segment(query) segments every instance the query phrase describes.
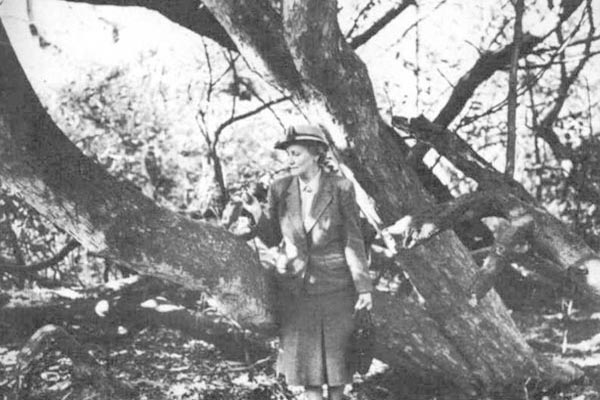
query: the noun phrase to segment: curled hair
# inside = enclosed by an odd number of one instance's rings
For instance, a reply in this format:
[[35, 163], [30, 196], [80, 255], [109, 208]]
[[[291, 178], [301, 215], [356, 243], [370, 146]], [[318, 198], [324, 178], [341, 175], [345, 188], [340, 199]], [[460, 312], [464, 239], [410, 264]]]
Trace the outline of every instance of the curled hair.
[[328, 150], [327, 146], [322, 143], [314, 141], [306, 140], [307, 141], [298, 141], [297, 144], [301, 145], [306, 148], [309, 153], [314, 156], [318, 156], [317, 162], [322, 169], [327, 167], [326, 159], [327, 161], [327, 154]]

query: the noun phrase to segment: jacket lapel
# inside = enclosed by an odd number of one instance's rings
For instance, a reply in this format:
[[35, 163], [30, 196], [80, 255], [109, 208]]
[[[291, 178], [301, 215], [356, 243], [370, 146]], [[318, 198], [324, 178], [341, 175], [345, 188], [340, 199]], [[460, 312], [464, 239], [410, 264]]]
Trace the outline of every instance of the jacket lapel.
[[333, 189], [330, 180], [330, 176], [326, 173], [322, 173], [319, 182], [319, 187], [316, 193], [311, 206], [306, 227], [306, 233], [310, 232], [315, 225], [321, 215], [333, 198]]
[[306, 240], [306, 232], [305, 232], [301, 214], [301, 202], [299, 188], [298, 178], [294, 177], [288, 187], [287, 192], [287, 217], [289, 220], [298, 239]]

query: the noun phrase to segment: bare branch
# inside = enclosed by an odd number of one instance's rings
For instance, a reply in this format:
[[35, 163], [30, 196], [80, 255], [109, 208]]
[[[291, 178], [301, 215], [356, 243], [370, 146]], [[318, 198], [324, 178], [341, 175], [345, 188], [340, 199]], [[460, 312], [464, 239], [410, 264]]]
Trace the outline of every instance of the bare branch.
[[[498, 51], [483, 53], [472, 68], [464, 75], [460, 79], [454, 88], [450, 97], [434, 121], [438, 125], [445, 128], [451, 123], [462, 110], [475, 91], [481, 84], [489, 79], [496, 71], [504, 69], [510, 62], [510, 57], [512, 53], [513, 42]], [[570, 4], [565, 9], [556, 28], [543, 36], [536, 36], [529, 34], [524, 34], [519, 50], [520, 57], [523, 57], [533, 52], [534, 48], [553, 32], [576, 10], [583, 0], [570, 0], [564, 3]], [[409, 158], [409, 164], [414, 164], [414, 159], [421, 159], [427, 152], [430, 148], [425, 144], [418, 144], [411, 149], [411, 154]], [[493, 109], [499, 109], [499, 106]]]
[[[498, 70], [505, 67], [509, 64], [510, 56], [513, 50], [513, 43], [498, 51], [485, 53], [480, 57], [472, 68], [464, 75], [460, 79], [454, 88], [450, 97], [446, 104], [435, 119], [434, 123], [442, 127], [447, 127], [450, 123], [462, 110], [475, 91], [481, 84], [487, 80]], [[541, 41], [540, 37], [525, 34], [521, 43], [519, 54], [523, 56], [528, 53]], [[409, 164], [414, 164], [415, 160], [422, 159], [429, 149], [427, 145], [423, 143], [415, 145], [412, 149], [409, 158]], [[491, 109], [495, 110], [501, 108], [504, 104], [505, 100], [498, 106]]]
[[499, 39], [504, 38], [506, 38], [505, 30], [508, 26], [510, 23], [510, 18], [509, 18], [505, 16], [503, 20], [501, 25], [497, 31], [494, 37], [490, 40], [488, 45], [487, 48], [491, 48], [495, 45], [501, 45]]
[[351, 27], [348, 31], [345, 36], [347, 39], [351, 37], [354, 32], [358, 27], [358, 24], [361, 18], [365, 16], [368, 11], [372, 8], [374, 4], [374, 0], [369, 0], [361, 9], [354, 19], [353, 23]]
[[[208, 105], [211, 101], [212, 93], [216, 84], [213, 77], [213, 72], [211, 58], [210, 53], [206, 44], [204, 40], [202, 40], [203, 48], [207, 66], [208, 70], [209, 80], [207, 92], [206, 97]], [[231, 67], [231, 65], [228, 66]]]
[[405, 131], [410, 132], [421, 142], [425, 145], [434, 147], [439, 153], [445, 157], [467, 176], [478, 182], [480, 189], [484, 190], [489, 189], [493, 189], [499, 185], [508, 185], [514, 188], [516, 194], [520, 197], [526, 199], [531, 199], [531, 195], [519, 184], [512, 180], [506, 180], [497, 170], [470, 147], [470, 145], [454, 133], [447, 130], [427, 120], [424, 116], [420, 116], [409, 121], [405, 118], [394, 116], [391, 123], [396, 127]]
[[500, 235], [490, 252], [482, 270], [477, 273], [471, 286], [471, 292], [480, 298], [492, 287], [495, 279], [517, 247], [528, 244], [537, 252], [553, 262], [535, 271], [560, 285], [568, 280], [570, 284], [574, 284], [587, 299], [596, 304], [600, 301], [600, 285], [597, 280], [600, 269], [600, 257], [581, 239], [572, 233], [557, 219], [531, 201], [525, 201], [513, 195], [507, 187], [500, 186], [494, 190], [473, 192], [421, 212], [405, 216], [392, 225], [384, 229], [385, 233], [401, 237], [403, 247], [410, 248], [425, 243], [447, 229], [454, 229], [466, 220], [476, 220], [489, 216], [497, 216], [508, 220], [512, 226], [504, 234]]
[[80, 246], [79, 242], [72, 240], [66, 245], [54, 256], [47, 260], [29, 265], [17, 264], [10, 263], [0, 259], [0, 272], [3, 272], [13, 274], [26, 274], [37, 272], [45, 269], [54, 266], [65, 258], [71, 251]]
[[524, 9], [524, 0], [516, 0], [515, 9], [516, 18], [515, 16], [513, 47], [511, 57], [508, 90], [507, 142], [506, 149], [506, 162], [505, 175], [510, 178], [513, 178], [515, 167], [515, 160], [516, 140], [517, 136], [516, 127], [517, 95], [517, 86], [519, 54], [520, 45], [522, 38], [522, 20]]
[[[600, 260], [596, 254], [585, 242], [563, 226], [561, 222], [544, 210], [518, 182], [506, 178], [478, 156], [469, 145], [454, 133], [444, 130], [422, 117], [408, 121], [402, 118], [394, 117], [391, 122], [396, 126], [426, 141], [464, 173], [477, 181], [481, 192], [492, 191], [495, 197], [486, 200], [478, 199], [483, 205], [478, 205], [477, 209], [500, 211], [508, 219], [527, 214], [535, 218], [537, 229], [532, 239], [532, 245], [548, 258], [561, 265], [566, 271], [583, 267], [589, 272], [589, 276], [575, 276], [574, 283], [595, 302], [600, 299], [600, 286], [596, 283], [600, 281]], [[413, 216], [413, 220], [417, 221], [422, 227], [412, 225], [408, 231], [425, 232], [418, 237], [422, 241], [434, 236], [449, 225], [438, 221], [431, 221]], [[471, 206], [472, 217], [482, 216], [482, 213], [474, 213]], [[423, 215], [432, 215], [431, 210], [426, 210]], [[443, 212], [439, 215], [452, 215], [452, 213]], [[464, 210], [456, 207], [448, 209]]]
[[[591, 0], [587, 0], [587, 13], [590, 24], [582, 57], [575, 68], [567, 74], [564, 57], [564, 53], [561, 53], [561, 82], [559, 87], [557, 96], [553, 102], [553, 106], [547, 111], [539, 124], [536, 134], [548, 144], [557, 158], [562, 159], [573, 159], [571, 150], [566, 146], [560, 142], [560, 140], [554, 131], [553, 126], [569, 95], [569, 90], [590, 58], [591, 54], [591, 47], [593, 40], [595, 29], [592, 18], [591, 9]], [[557, 36], [562, 43], [562, 33], [557, 29]]]
[[[404, 31], [400, 36], [396, 43], [398, 43], [405, 37], [406, 37], [411, 30], [416, 28], [419, 24], [425, 20], [431, 13], [423, 17], [420, 17], [415, 21], [407, 28]], [[446, 3], [449, 0], [441, 0], [433, 7], [432, 11], [436, 10]]]
[[[558, 46], [550, 46], [546, 48], [538, 49], [537, 48], [535, 52], [534, 53], [538, 55], [548, 52], [555, 52], [559, 50], [562, 45], [562, 44]], [[575, 40], [570, 41], [568, 45], [568, 47], [573, 47], [578, 46], [585, 45], [588, 43], [589, 39], [587, 36], [586, 38]], [[595, 35], [591, 38], [593, 42], [600, 40], [600, 35]]]
[[363, 45], [389, 24], [392, 21], [411, 5], [416, 5], [415, 0], [403, 0], [402, 2], [390, 10], [366, 30], [363, 32], [349, 39], [349, 43], [352, 48], [355, 49]]
[[[469, 82], [473, 83], [482, 78], [468, 73], [461, 78], [449, 100], [444, 108], [435, 120], [439, 119], [448, 123], [460, 112], [478, 85], [488, 79], [486, 78], [471, 88]], [[490, 77], [495, 72], [495, 68], [505, 67], [502, 61], [510, 54], [505, 47], [502, 51], [493, 53], [497, 56], [503, 51], [504, 57], [493, 57], [491, 58], [497, 60], [490, 64], [489, 53], [482, 56], [470, 72], [475, 71], [479, 73], [484, 72], [486, 68], [482, 68], [482, 66], [492, 67], [493, 71], [488, 71]], [[423, 158], [429, 149], [428, 143], [418, 143], [412, 147], [408, 159], [409, 165], [414, 166], [417, 161]], [[490, 108], [484, 112], [468, 118], [468, 121], [459, 125], [461, 127], [476, 120], [500, 111], [507, 103], [507, 98]], [[528, 80], [524, 87], [518, 91], [517, 97], [521, 95], [534, 86], [542, 77], [547, 69], [543, 69], [533, 78]], [[576, 28], [565, 42], [557, 48], [555, 52], [551, 57], [550, 64], [553, 59], [563, 54], [573, 36], [578, 28]], [[451, 111], [454, 106], [452, 102], [453, 98], [461, 99], [462, 105], [459, 101], [459, 108], [454, 110], [455, 114]], [[556, 139], [552, 144], [559, 148], [561, 143], [556, 136]], [[522, 45], [519, 52], [520, 56], [524, 56], [524, 48], [530, 48]], [[588, 60], [594, 55], [590, 53], [585, 58]], [[588, 39], [588, 45], [593, 41], [593, 37]], [[466, 89], [473, 90], [459, 95]], [[549, 134], [548, 139], [553, 139]], [[528, 40], [526, 34], [524, 40]], [[529, 43], [534, 47], [535, 43]], [[499, 63], [495, 67], [493, 63]], [[556, 27], [552, 32], [556, 31]], [[535, 39], [540, 41], [540, 38]], [[540, 123], [540, 130], [542, 126]]]
[[496, 196], [493, 192], [473, 192], [444, 203], [438, 204], [419, 213], [402, 217], [391, 226], [383, 230], [391, 235], [400, 236], [402, 247], [409, 249], [426, 242], [446, 229], [452, 229], [464, 221], [479, 220], [484, 217], [495, 216], [504, 217], [504, 211], [498, 207]]
[[258, 107], [245, 113], [234, 116], [219, 125], [219, 126], [215, 131], [215, 137], [217, 140], [222, 131], [227, 127], [238, 121], [248, 118], [257, 114], [264, 110], [282, 102], [286, 101], [290, 99], [289, 97], [283, 97], [264, 103]]
[[[512, 43], [497, 51], [484, 53], [471, 69], [459, 80], [446, 104], [434, 120], [436, 124], [447, 127], [450, 123], [460, 112], [466, 103], [472, 96], [477, 87], [491, 77], [496, 71], [504, 69], [509, 65], [514, 43]], [[560, 24], [545, 36], [535, 36], [527, 33], [523, 35], [523, 39], [520, 45], [519, 52], [520, 58], [532, 53], [533, 49], [547, 37], [552, 32], [559, 28], [562, 23], [572, 14], [583, 1], [583, 0], [568, 1], [570, 5], [568, 14], [562, 14]]]
[[[446, 128], [451, 122], [462, 110], [477, 88], [497, 71], [505, 68], [510, 62], [510, 58], [513, 51], [514, 42], [497, 51], [484, 53], [476, 62], [474, 66], [464, 75], [459, 80], [446, 104], [434, 120], [435, 123]], [[541, 42], [542, 37], [532, 35], [527, 33], [523, 35], [523, 39], [520, 44], [519, 53], [520, 57], [523, 57], [531, 52], [535, 46]]]
[[[286, 125], [273, 109], [272, 105], [268, 105], [267, 106], [268, 102], [264, 100], [260, 94], [254, 89], [253, 85], [246, 85], [246, 87], [254, 97], [258, 99], [263, 105], [266, 105], [273, 116], [277, 121], [282, 128], [285, 128]], [[292, 98], [288, 98], [289, 101], [292, 101]], [[285, 97], [289, 97], [287, 96], [282, 96]]]

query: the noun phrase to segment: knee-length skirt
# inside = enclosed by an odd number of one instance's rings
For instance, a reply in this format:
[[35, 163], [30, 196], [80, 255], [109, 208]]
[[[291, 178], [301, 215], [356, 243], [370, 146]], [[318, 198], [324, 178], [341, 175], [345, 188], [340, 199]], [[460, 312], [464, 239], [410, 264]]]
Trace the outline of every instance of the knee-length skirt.
[[280, 300], [280, 345], [277, 363], [277, 372], [284, 375], [289, 385], [316, 386], [327, 384], [334, 387], [352, 382], [352, 373], [349, 364], [349, 344], [353, 329], [353, 310], [357, 295], [353, 287], [344, 290], [331, 293], [310, 295], [304, 292], [295, 296], [291, 296], [281, 293]]

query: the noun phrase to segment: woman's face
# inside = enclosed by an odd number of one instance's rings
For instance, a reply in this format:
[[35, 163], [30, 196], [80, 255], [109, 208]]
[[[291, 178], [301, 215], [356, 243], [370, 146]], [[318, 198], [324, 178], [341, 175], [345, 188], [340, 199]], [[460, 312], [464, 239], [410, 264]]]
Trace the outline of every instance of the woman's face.
[[290, 168], [290, 174], [297, 176], [304, 176], [308, 173], [318, 168], [318, 155], [313, 155], [306, 147], [299, 144], [292, 144], [287, 147], [288, 160], [288, 164]]

